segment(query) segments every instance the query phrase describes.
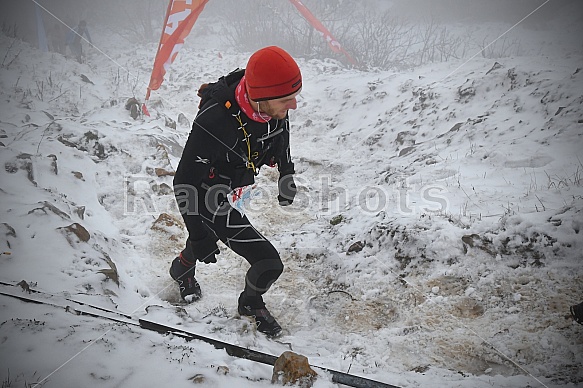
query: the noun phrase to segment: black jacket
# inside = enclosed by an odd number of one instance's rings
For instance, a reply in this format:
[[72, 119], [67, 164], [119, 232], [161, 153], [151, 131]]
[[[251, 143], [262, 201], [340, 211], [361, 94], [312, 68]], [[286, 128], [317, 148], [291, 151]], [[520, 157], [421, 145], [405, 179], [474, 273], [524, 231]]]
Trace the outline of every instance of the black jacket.
[[[281, 176], [294, 173], [294, 165], [291, 159], [289, 147], [289, 119], [273, 119], [266, 123], [260, 123], [252, 120], [241, 111], [235, 100], [235, 91], [238, 81], [230, 85], [227, 94], [232, 105], [229, 110], [222, 104], [210, 98], [200, 109], [193, 123], [192, 130], [187, 141], [174, 178], [174, 185], [189, 185], [195, 188], [206, 190], [210, 187], [219, 184], [226, 185], [232, 189], [249, 185], [254, 183], [254, 177], [263, 165], [277, 165]], [[231, 112], [238, 113], [249, 139], [247, 139], [238, 122]], [[251, 168], [249, 161], [253, 163], [255, 169]], [[248, 140], [250, 148], [246, 147]]]

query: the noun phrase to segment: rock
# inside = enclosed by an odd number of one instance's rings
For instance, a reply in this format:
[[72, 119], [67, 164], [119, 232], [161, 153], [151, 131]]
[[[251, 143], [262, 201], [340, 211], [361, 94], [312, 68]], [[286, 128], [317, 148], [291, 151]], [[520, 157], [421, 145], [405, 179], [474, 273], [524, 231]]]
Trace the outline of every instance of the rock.
[[184, 127], [190, 127], [190, 122], [186, 116], [182, 113], [180, 113], [177, 120], [178, 124], [179, 124]]
[[416, 132], [406, 131], [398, 132], [395, 142], [400, 145], [413, 145], [415, 144], [415, 140], [414, 136], [416, 135]]
[[347, 251], [347, 254], [358, 252], [362, 251], [365, 245], [364, 243], [360, 241], [357, 241], [350, 245], [350, 246]]
[[159, 185], [156, 184], [151, 187], [153, 192], [154, 192], [158, 195], [168, 195], [173, 193], [173, 189], [168, 184], [164, 183], [163, 183]]
[[160, 226], [162, 228], [164, 227], [162, 226], [171, 227], [179, 224], [176, 219], [176, 218], [171, 215], [167, 213], [161, 213], [157, 219], [152, 226], [153, 230], [156, 226]]
[[139, 105], [135, 104], [131, 106], [130, 111], [130, 115], [134, 120], [138, 118], [139, 116], [140, 110]]
[[165, 126], [172, 129], [176, 129], [176, 121], [175, 121], [171, 118], [167, 116], [164, 116], [165, 122]]
[[165, 213], [161, 213], [154, 223], [151, 225], [151, 230], [159, 233], [163, 233], [167, 235], [169, 240], [173, 241], [177, 241], [181, 238], [182, 224], [180, 220], [173, 216], [169, 214]]
[[132, 97], [127, 100], [125, 105], [125, 109], [130, 111], [130, 115], [134, 120], [138, 118], [141, 112], [140, 104], [136, 98]]
[[196, 374], [188, 379], [189, 380], [196, 384], [204, 384], [206, 383], [206, 379], [204, 375], [200, 374]]
[[317, 376], [317, 374], [309, 365], [307, 357], [288, 351], [285, 352], [275, 361], [272, 378], [272, 383], [278, 383], [282, 385], [296, 385], [303, 388], [311, 388]]
[[51, 172], [57, 175], [58, 173], [57, 156], [53, 154], [51, 154], [47, 157], [51, 159]]
[[342, 215], [338, 215], [336, 216], [330, 220], [330, 224], [333, 225], [337, 225], [342, 222], [343, 218], [343, 216]]
[[174, 171], [169, 171], [162, 168], [155, 168], [154, 171], [157, 177], [169, 176], [173, 176], [175, 175]]
[[73, 210], [78, 217], [83, 220], [84, 219], [85, 209], [86, 209], [85, 206], [76, 206]]
[[58, 229], [64, 232], [67, 239], [72, 246], [74, 241], [72, 237], [73, 235], [77, 237], [78, 241], [86, 242], [90, 239], [90, 235], [88, 231], [81, 225], [77, 223], [74, 223], [68, 226], [59, 228]]

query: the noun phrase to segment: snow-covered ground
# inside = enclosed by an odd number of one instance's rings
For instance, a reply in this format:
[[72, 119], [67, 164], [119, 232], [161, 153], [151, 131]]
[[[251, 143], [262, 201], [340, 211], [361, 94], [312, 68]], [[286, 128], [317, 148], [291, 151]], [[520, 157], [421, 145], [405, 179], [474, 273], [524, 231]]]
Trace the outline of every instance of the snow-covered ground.
[[[577, 387], [583, 382], [583, 327], [569, 319], [569, 306], [583, 301], [582, 233], [583, 219], [583, 49], [573, 26], [558, 21], [531, 35], [532, 48], [522, 57], [447, 62], [401, 72], [348, 70], [333, 61], [299, 60], [305, 85], [292, 119], [292, 152], [296, 166], [299, 194], [292, 207], [280, 208], [275, 201], [277, 173], [267, 167], [257, 179], [263, 195], [250, 210], [249, 217], [280, 251], [287, 269], [266, 296], [267, 305], [284, 328], [284, 336], [269, 341], [236, 313], [236, 299], [243, 286], [247, 263], [223, 246], [218, 264], [198, 265], [197, 277], [204, 291], [204, 299], [192, 305], [176, 305], [180, 295], [167, 273], [170, 262], [181, 249], [186, 236], [172, 196], [170, 172], [176, 167], [197, 108], [196, 88], [237, 67], [244, 67], [249, 54], [206, 48], [189, 38], [161, 88], [148, 103], [152, 116], [133, 120], [124, 106], [129, 96], [143, 97], [156, 46], [126, 48], [105, 31], [91, 31], [97, 48], [89, 49], [87, 65], [39, 51], [21, 42], [0, 36], [2, 66], [0, 70], [1, 199], [0, 292], [47, 300], [70, 309], [27, 303], [0, 294], [0, 379], [3, 387], [108, 387], [193, 386], [193, 379], [208, 387], [270, 386], [272, 367], [235, 358], [205, 343], [149, 332], [131, 324], [138, 318], [146, 318], [276, 356], [289, 349], [306, 356], [312, 365], [348, 372], [401, 387]], [[124, 324], [75, 313], [74, 309], [92, 309], [89, 304], [125, 314], [102, 313], [130, 323]], [[330, 376], [322, 371], [314, 387], [336, 387]], [[13, 286], [24, 279], [32, 290], [53, 294], [51, 298]]]

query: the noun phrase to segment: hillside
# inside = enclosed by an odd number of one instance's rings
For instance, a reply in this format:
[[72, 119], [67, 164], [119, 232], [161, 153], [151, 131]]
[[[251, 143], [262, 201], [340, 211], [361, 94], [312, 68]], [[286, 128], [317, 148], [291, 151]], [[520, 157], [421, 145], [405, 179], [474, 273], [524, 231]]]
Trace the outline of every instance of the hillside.
[[[277, 172], [266, 168], [257, 179], [263, 196], [255, 202], [249, 218], [280, 250], [286, 269], [265, 300], [286, 331], [278, 341], [267, 340], [236, 314], [236, 302], [248, 265], [222, 245], [219, 263], [196, 269], [205, 296], [199, 303], [175, 306], [180, 295], [167, 274], [169, 263], [182, 248], [185, 234], [172, 194], [172, 178], [197, 107], [196, 87], [246, 63], [248, 54], [185, 46], [163, 86], [148, 105], [153, 117], [131, 118], [125, 104], [129, 97], [143, 95], [156, 46], [124, 50], [102, 30], [84, 65], [56, 54], [44, 54], [22, 42], [0, 37], [3, 59], [0, 75], [1, 199], [0, 279], [4, 293], [30, 295], [23, 289], [7, 286], [25, 280], [30, 288], [52, 294], [55, 304], [81, 301], [138, 318], [150, 318], [245, 347], [276, 355], [290, 349], [308, 357], [311, 363], [400, 386], [517, 387], [575, 387], [583, 381], [581, 326], [569, 319], [569, 306], [582, 301], [583, 113], [581, 53], [570, 52], [559, 57], [541, 55], [444, 63], [402, 72], [353, 70], [340, 67], [335, 61], [299, 60], [305, 85], [292, 119], [292, 148], [300, 193], [291, 208], [280, 208], [275, 201]], [[45, 305], [32, 305], [1, 295], [0, 342], [3, 386], [151, 386], [157, 385], [192, 386], [191, 377], [201, 375], [208, 387], [270, 386], [271, 368], [231, 357], [209, 345], [158, 334]], [[336, 387], [324, 372], [314, 387]], [[227, 366], [228, 374], [216, 373], [217, 366]]]

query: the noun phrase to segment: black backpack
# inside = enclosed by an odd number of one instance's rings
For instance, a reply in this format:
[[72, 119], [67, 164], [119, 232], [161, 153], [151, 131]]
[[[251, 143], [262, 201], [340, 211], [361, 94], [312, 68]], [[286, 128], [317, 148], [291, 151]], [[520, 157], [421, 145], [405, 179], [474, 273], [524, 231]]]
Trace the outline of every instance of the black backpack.
[[201, 99], [198, 108], [200, 109], [211, 100], [214, 100], [223, 106], [230, 111], [233, 106], [230, 100], [232, 97], [230, 94], [230, 90], [229, 86], [240, 81], [245, 73], [245, 69], [241, 69], [237, 68], [225, 76], [220, 77], [216, 82], [202, 84], [197, 93], [197, 94]]

